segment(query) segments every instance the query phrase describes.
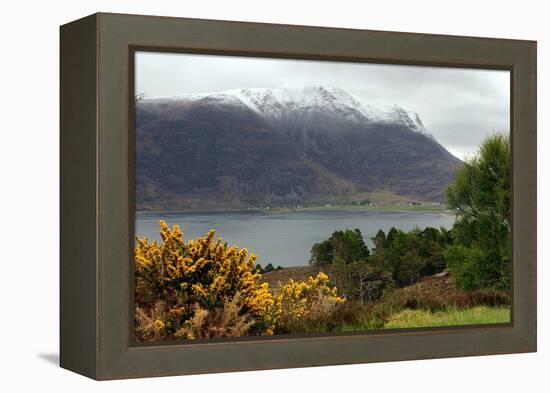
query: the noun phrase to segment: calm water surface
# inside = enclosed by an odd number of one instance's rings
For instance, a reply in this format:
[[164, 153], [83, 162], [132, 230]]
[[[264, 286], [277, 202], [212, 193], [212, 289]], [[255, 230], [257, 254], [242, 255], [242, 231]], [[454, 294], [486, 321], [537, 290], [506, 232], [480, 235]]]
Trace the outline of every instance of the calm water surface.
[[381, 229], [387, 232], [392, 226], [404, 230], [410, 230], [416, 227], [424, 228], [429, 226], [451, 228], [456, 216], [442, 212], [300, 212], [272, 214], [249, 212], [181, 213], [139, 212], [136, 216], [136, 233], [138, 237], [147, 237], [152, 240], [160, 240], [159, 229], [159, 220], [164, 220], [170, 225], [179, 224], [184, 234], [184, 239], [196, 238], [205, 234], [211, 229], [215, 229], [220, 237], [229, 243], [244, 247], [259, 256], [258, 262], [265, 266], [268, 262], [274, 265], [289, 266], [307, 265], [309, 259], [311, 246], [315, 243], [326, 239], [336, 230], [359, 228], [368, 244], [372, 246], [370, 239]]

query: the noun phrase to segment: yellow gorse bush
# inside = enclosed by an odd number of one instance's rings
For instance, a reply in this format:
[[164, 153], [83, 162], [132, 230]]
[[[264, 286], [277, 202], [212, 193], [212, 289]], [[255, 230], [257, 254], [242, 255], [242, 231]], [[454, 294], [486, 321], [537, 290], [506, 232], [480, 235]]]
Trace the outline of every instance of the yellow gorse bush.
[[308, 281], [302, 282], [297, 282], [291, 279], [288, 283], [282, 286], [274, 297], [274, 304], [272, 308], [273, 318], [277, 331], [286, 332], [295, 332], [303, 330], [305, 325], [319, 321], [324, 321], [329, 318], [336, 306], [344, 301], [344, 298], [338, 296], [336, 287], [328, 287], [329, 278], [325, 273], [321, 272], [315, 277], [309, 277]]
[[176, 225], [171, 230], [165, 222], [160, 221], [161, 244], [155, 241], [151, 243], [146, 239], [137, 239], [135, 254], [136, 288], [135, 294], [136, 306], [143, 311], [162, 301], [165, 305], [166, 320], [156, 320], [153, 326], [157, 329], [163, 324], [166, 335], [169, 336], [177, 331], [194, 316], [195, 305], [207, 310], [212, 310], [223, 307], [225, 299], [232, 299], [237, 296], [243, 313], [249, 314], [250, 318], [255, 321], [256, 333], [260, 334], [268, 328], [263, 325], [263, 318], [268, 308], [273, 305], [273, 299], [267, 284], [260, 284], [261, 275], [254, 271], [256, 256], [245, 249], [239, 249], [235, 246], [229, 246], [220, 239], [214, 240], [215, 230], [210, 231], [206, 236], [185, 242], [180, 228]]
[[[323, 272], [305, 282], [290, 282], [282, 287], [277, 294], [271, 294], [268, 283], [260, 283], [261, 275], [254, 270], [257, 256], [235, 246], [230, 246], [220, 238], [215, 240], [215, 231], [211, 230], [203, 237], [185, 242], [180, 228], [176, 224], [171, 230], [164, 221], [160, 221], [161, 243], [149, 242], [147, 238], [137, 239], [135, 250], [135, 266], [136, 280], [135, 293], [136, 315], [136, 338], [141, 341], [182, 338], [187, 339], [244, 334], [256, 335], [263, 334], [272, 334], [277, 330], [287, 330], [292, 321], [305, 317], [317, 310], [320, 303], [336, 303], [344, 301], [336, 295], [336, 288], [328, 288], [328, 278]], [[233, 312], [223, 314], [223, 308], [232, 305]]]

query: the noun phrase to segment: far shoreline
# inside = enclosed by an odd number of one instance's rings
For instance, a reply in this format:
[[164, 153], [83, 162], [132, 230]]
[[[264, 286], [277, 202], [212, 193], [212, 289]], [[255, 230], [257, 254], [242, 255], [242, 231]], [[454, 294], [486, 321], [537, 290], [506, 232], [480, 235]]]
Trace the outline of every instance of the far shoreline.
[[245, 209], [232, 209], [210, 210], [191, 209], [183, 210], [135, 210], [136, 215], [157, 214], [206, 214], [255, 213], [268, 215], [277, 214], [283, 214], [311, 212], [311, 213], [320, 212], [352, 212], [405, 213], [443, 213], [451, 215], [455, 215], [455, 212], [443, 205], [439, 206], [421, 206], [395, 205], [373, 206], [361, 206], [347, 205], [343, 206], [335, 205], [330, 206], [317, 206], [298, 208], [275, 207], [267, 209], [263, 208]]

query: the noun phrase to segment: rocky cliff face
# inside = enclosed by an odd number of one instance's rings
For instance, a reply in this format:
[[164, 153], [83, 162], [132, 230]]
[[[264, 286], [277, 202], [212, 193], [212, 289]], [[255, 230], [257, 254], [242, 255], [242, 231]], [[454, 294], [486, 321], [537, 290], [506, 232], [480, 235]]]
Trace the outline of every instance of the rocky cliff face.
[[409, 112], [397, 106], [380, 107], [371, 105], [365, 100], [338, 88], [309, 87], [301, 89], [242, 89], [217, 93], [188, 95], [166, 98], [145, 99], [136, 105], [136, 165], [137, 209], [144, 210], [228, 209], [272, 205], [291, 205], [314, 202], [348, 201], [362, 198], [371, 192], [387, 192], [421, 200], [443, 201], [445, 187], [453, 178], [454, 170], [462, 163], [442, 147], [425, 128], [418, 114]]

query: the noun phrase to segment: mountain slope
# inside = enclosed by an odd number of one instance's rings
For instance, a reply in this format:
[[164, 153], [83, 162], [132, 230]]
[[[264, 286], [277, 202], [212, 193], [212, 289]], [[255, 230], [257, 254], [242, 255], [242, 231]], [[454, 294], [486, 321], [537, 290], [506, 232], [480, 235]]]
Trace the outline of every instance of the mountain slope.
[[138, 103], [136, 117], [136, 170], [137, 208], [170, 210], [246, 208], [252, 206], [279, 205], [350, 200], [370, 192], [383, 191], [425, 200], [442, 201], [444, 190], [461, 162], [445, 150], [424, 127], [418, 115], [397, 107], [377, 107], [338, 88], [308, 87], [301, 89], [241, 89], [217, 93], [146, 99]]

